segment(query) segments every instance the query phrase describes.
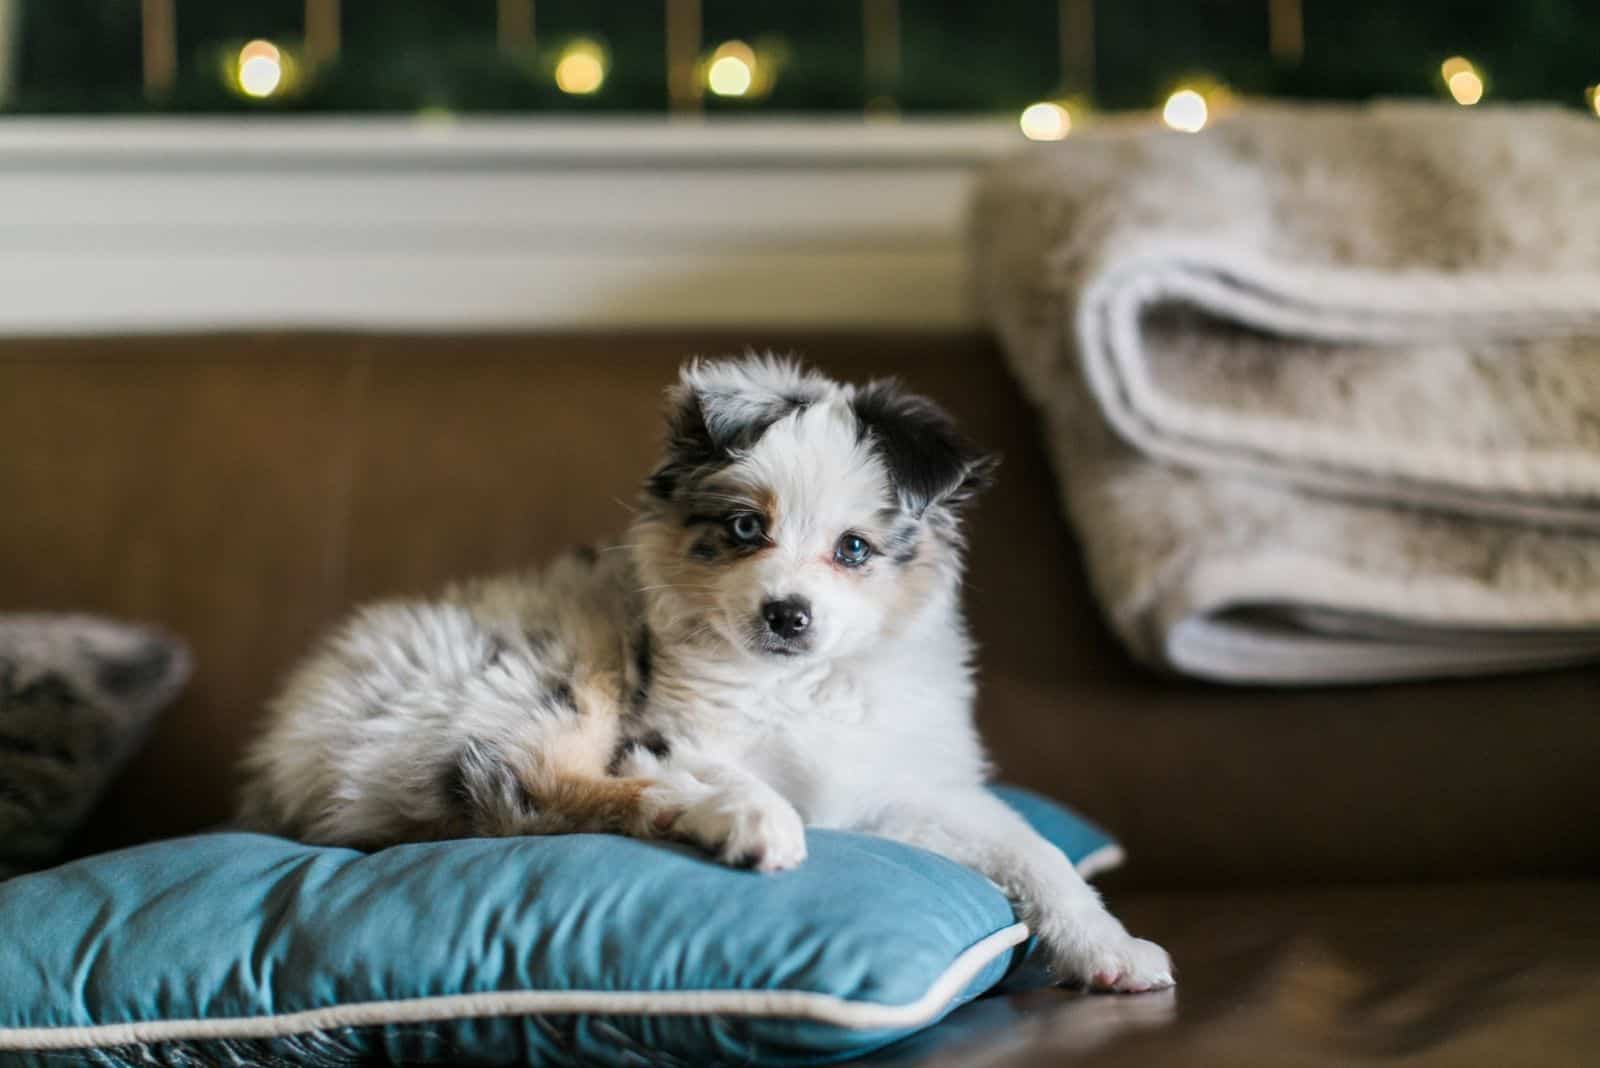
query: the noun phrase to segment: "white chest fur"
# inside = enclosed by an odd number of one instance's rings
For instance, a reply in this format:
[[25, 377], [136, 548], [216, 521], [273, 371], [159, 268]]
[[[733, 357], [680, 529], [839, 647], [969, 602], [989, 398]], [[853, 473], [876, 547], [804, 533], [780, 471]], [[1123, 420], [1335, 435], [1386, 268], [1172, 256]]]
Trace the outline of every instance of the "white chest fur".
[[929, 649], [918, 655], [771, 665], [759, 672], [744, 664], [733, 679], [702, 665], [693, 684], [664, 686], [667, 695], [693, 695], [692, 703], [681, 704], [670, 697], [651, 712], [662, 729], [713, 759], [744, 768], [771, 785], [796, 807], [809, 825], [831, 827], [857, 826], [887, 799], [981, 780], [984, 770], [983, 755], [970, 719], [971, 685], [959, 648], [934, 657]]

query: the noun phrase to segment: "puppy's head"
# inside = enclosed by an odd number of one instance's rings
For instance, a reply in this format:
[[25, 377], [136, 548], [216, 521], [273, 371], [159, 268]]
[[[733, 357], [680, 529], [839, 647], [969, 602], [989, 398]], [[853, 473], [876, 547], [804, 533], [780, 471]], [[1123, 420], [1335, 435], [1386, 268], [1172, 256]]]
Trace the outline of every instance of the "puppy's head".
[[933, 611], [950, 608], [960, 581], [961, 510], [987, 483], [997, 460], [969, 446], [942, 409], [885, 381], [858, 388], [834, 382], [789, 360], [751, 356], [741, 360], [690, 362], [669, 394], [669, 432], [665, 458], [647, 482], [643, 514], [634, 535], [641, 575], [658, 611], [688, 634], [762, 657], [836, 657], [870, 652], [875, 643], [927, 624]]

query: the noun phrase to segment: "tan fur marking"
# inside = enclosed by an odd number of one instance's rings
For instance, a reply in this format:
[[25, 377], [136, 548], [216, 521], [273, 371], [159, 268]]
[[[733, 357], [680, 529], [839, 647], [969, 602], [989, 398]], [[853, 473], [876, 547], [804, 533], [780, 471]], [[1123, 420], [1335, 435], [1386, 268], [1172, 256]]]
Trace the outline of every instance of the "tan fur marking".
[[[612, 671], [587, 675], [576, 679], [573, 688], [578, 714], [569, 727], [543, 741], [539, 758], [540, 767], [557, 776], [567, 775], [603, 777], [619, 740], [622, 713], [620, 676]], [[527, 781], [531, 793], [537, 782]], [[539, 775], [524, 777], [537, 781]]]
[[777, 526], [780, 518], [778, 511], [779, 502], [776, 493], [769, 487], [762, 485], [754, 495], [756, 506], [763, 516], [769, 528]]
[[640, 834], [647, 830], [642, 803], [643, 792], [651, 785], [650, 780], [638, 779], [568, 777], [557, 777], [550, 785], [544, 797], [535, 797], [535, 803], [547, 806], [552, 814], [571, 822], [573, 830], [584, 832], [602, 832]]
[[533, 833], [648, 833], [648, 823], [641, 806], [641, 793], [652, 784], [649, 780], [616, 778], [606, 772], [621, 736], [621, 676], [615, 672], [594, 672], [575, 679], [573, 687], [578, 713], [567, 728], [545, 738], [517, 773], [529, 796], [535, 815]]

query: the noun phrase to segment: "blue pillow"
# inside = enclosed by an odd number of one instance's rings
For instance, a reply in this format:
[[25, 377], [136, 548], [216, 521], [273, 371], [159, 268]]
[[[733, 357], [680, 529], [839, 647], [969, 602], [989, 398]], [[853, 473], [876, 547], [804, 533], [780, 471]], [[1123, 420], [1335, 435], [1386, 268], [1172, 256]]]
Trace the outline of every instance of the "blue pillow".
[[[262, 1061], [320, 1064], [358, 1058], [462, 1064], [808, 1064], [855, 1057], [927, 1026], [992, 987], [1023, 961], [1026, 932], [997, 888], [981, 876], [931, 853], [864, 834], [811, 830], [809, 860], [792, 872], [769, 876], [728, 869], [692, 851], [605, 835], [469, 840], [401, 846], [368, 855], [245, 833], [217, 833], [125, 850], [0, 883], [0, 1046], [5, 1063], [58, 1063], [62, 1055], [94, 1049], [99, 1063]], [[1081, 864], [1115, 860], [1116, 847], [1104, 834], [1036, 794], [1002, 789], [1002, 796]]]

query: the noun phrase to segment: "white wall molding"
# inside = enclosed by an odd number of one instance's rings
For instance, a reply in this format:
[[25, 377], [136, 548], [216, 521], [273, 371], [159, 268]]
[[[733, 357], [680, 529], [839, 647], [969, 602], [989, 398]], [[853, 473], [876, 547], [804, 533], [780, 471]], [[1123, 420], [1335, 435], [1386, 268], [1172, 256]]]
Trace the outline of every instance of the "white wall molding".
[[818, 121], [707, 122], [483, 119], [447, 123], [345, 118], [219, 122], [186, 120], [7, 120], [0, 131], [0, 333], [29, 334], [290, 327], [425, 330], [700, 325], [952, 326], [972, 321], [963, 276], [962, 221], [974, 171], [1022, 143], [1014, 125], [996, 120], [871, 123]]

